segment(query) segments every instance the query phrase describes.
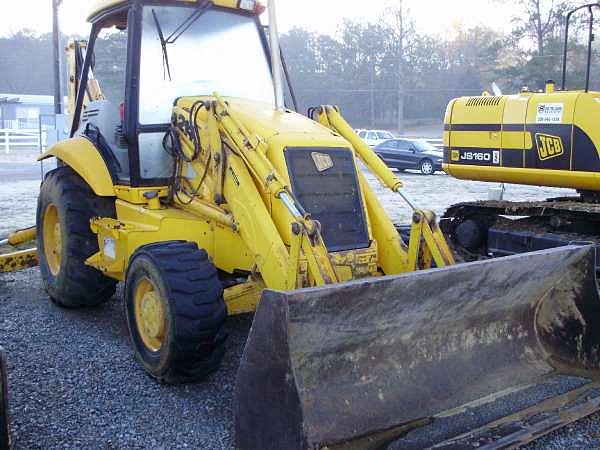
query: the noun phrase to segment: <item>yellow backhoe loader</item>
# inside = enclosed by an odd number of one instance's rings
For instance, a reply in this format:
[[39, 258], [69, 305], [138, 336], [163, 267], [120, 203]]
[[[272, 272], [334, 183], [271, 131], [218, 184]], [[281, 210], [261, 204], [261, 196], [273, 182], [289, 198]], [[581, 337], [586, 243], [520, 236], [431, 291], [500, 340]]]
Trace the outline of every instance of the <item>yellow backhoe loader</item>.
[[[102, 0], [92, 12], [90, 41], [69, 46], [82, 65], [74, 64], [71, 138], [52, 147], [39, 159], [56, 158], [59, 165], [42, 182], [37, 211], [37, 244], [41, 275], [50, 299], [65, 307], [93, 306], [113, 297], [117, 281], [125, 282], [124, 301], [133, 350], [146, 372], [166, 383], [197, 380], [217, 368], [224, 352], [226, 316], [257, 311], [238, 372], [235, 404], [237, 448], [245, 449], [376, 448], [454, 408], [559, 371], [594, 372], [598, 366], [600, 305], [594, 285], [593, 254], [588, 247], [571, 247], [511, 258], [456, 266], [433, 213], [419, 208], [401, 192], [402, 183], [355, 134], [334, 105], [312, 108], [308, 118], [286, 107], [284, 75], [277, 35], [274, 2], [270, 1], [268, 37], [258, 18], [264, 8], [253, 0], [174, 1]], [[100, 31], [115, 27], [127, 35], [126, 72], [113, 96], [103, 89], [94, 53]], [[387, 187], [402, 196], [413, 212], [409, 242], [402, 240], [364, 176], [363, 165]]]

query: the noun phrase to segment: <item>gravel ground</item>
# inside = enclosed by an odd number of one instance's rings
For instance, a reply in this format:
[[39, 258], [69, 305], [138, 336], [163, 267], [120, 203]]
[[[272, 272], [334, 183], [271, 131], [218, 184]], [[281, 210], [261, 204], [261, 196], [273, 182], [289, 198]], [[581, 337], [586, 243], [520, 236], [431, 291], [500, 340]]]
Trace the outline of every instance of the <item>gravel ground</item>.
[[99, 307], [83, 310], [65, 310], [48, 301], [44, 294], [38, 269], [31, 269], [20, 273], [0, 276], [0, 340], [8, 355], [12, 431], [15, 449], [46, 448], [128, 448], [187, 448], [220, 449], [233, 448], [231, 405], [238, 363], [251, 322], [250, 316], [231, 318], [229, 325], [231, 330], [226, 356], [220, 371], [199, 384], [180, 386], [162, 386], [147, 376], [133, 358], [119, 292], [114, 299]]
[[[133, 359], [120, 299], [121, 292], [103, 306], [85, 310], [64, 310], [49, 302], [43, 291], [38, 269], [30, 269], [20, 273], [0, 275], [0, 342], [7, 350], [9, 362], [10, 401], [15, 448], [179, 448], [226, 449], [233, 448], [232, 400], [237, 366], [251, 322], [248, 316], [230, 319], [228, 350], [221, 370], [202, 383], [178, 387], [159, 385], [147, 377]], [[40, 179], [39, 166], [29, 163], [35, 154], [22, 153], [5, 158], [0, 154], [0, 206], [4, 217], [0, 224], [0, 237], [16, 228], [33, 225], [35, 217], [35, 208]], [[490, 184], [475, 182], [460, 182], [440, 173], [430, 178], [404, 172], [400, 176], [406, 185], [405, 192], [421, 206], [430, 208], [440, 214], [450, 205], [460, 201], [486, 199]], [[527, 448], [600, 448], [600, 415], [595, 415], [539, 440]], [[506, 199], [537, 199], [565, 194], [573, 191], [510, 185], [507, 192]], [[393, 221], [408, 222], [411, 213], [398, 196], [376, 187]]]

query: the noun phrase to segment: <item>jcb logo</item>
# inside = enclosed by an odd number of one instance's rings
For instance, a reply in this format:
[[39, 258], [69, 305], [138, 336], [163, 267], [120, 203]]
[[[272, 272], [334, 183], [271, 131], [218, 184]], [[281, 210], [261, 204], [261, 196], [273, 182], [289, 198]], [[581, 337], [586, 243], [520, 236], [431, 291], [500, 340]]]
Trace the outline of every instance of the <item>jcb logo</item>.
[[543, 134], [536, 133], [535, 135], [539, 158], [542, 161], [557, 157], [558, 157], [564, 154], [564, 149], [561, 137]]

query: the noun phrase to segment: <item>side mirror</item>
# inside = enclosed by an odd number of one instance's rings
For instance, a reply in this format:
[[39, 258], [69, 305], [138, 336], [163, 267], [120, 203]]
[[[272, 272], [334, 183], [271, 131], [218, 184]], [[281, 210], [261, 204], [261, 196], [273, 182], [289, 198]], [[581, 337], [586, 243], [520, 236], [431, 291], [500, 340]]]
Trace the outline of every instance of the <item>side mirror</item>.
[[414, 154], [416, 153], [416, 148], [414, 147], [410, 147], [410, 151]]

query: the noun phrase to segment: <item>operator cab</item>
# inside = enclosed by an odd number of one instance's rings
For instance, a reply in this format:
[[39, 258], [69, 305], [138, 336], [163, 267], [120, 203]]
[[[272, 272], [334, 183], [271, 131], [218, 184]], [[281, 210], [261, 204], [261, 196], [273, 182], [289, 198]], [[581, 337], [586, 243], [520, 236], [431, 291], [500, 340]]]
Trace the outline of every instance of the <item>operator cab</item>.
[[[164, 149], [163, 140], [169, 127], [174, 102], [178, 97], [211, 95], [217, 90], [222, 96], [238, 97], [275, 105], [274, 90], [267, 39], [258, 17], [264, 8], [253, 0], [175, 1], [153, 1], [137, 0], [125, 1], [103, 0], [90, 17], [92, 27], [88, 44], [76, 43], [72, 46], [75, 52], [71, 91], [75, 100], [71, 105], [73, 116], [71, 136], [85, 136], [98, 148], [116, 184], [138, 186], [165, 186], [173, 175], [172, 158]], [[245, 82], [239, 84], [240, 71]]]

